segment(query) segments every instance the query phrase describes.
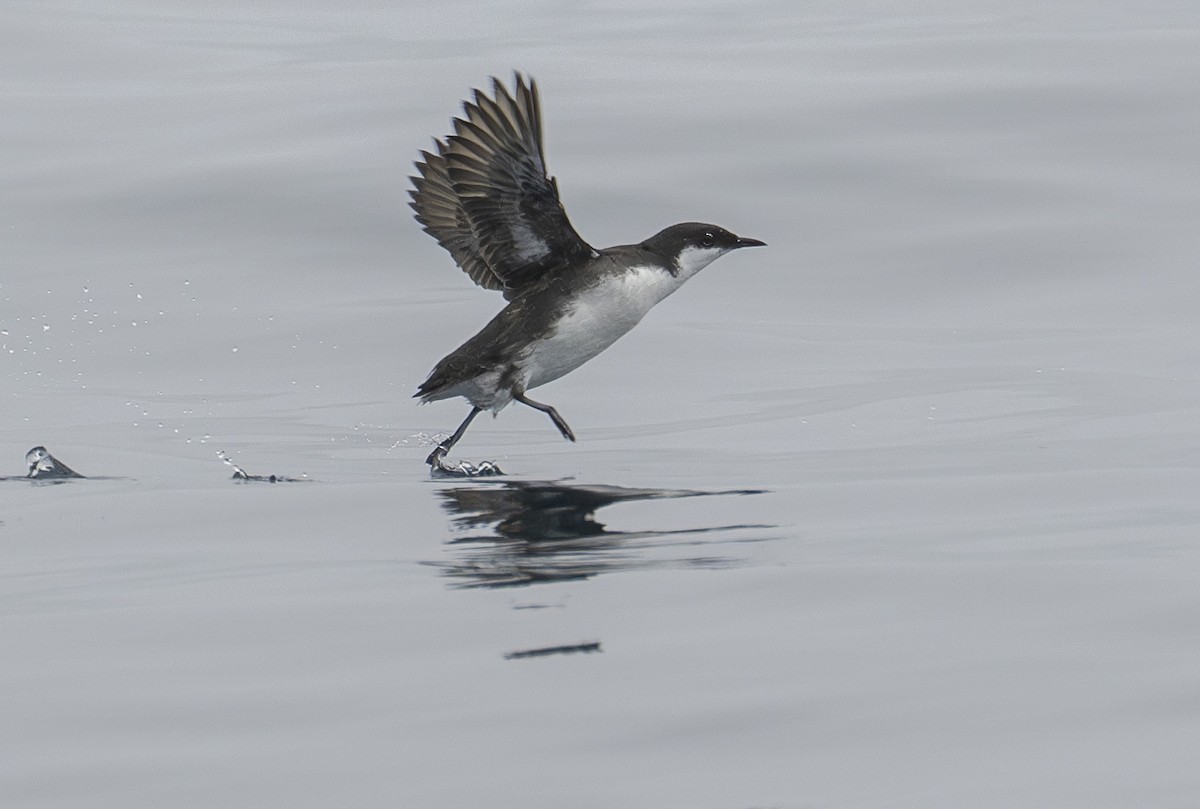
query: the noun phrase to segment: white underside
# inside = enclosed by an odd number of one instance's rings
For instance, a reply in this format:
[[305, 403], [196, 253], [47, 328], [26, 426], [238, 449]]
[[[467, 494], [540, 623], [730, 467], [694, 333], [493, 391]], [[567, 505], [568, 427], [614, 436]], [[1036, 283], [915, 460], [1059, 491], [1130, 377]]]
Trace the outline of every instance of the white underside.
[[[618, 276], [610, 276], [577, 296], [572, 306], [555, 325], [548, 336], [532, 344], [517, 360], [516, 387], [531, 390], [561, 377], [595, 357], [638, 324], [653, 307], [672, 293], [693, 275], [725, 251], [721, 250], [691, 250], [681, 256], [679, 273], [673, 275], [659, 267], [649, 266], [634, 267]], [[512, 402], [512, 394], [508, 387], [499, 385], [504, 368], [497, 368], [446, 391], [446, 396], [462, 395], [475, 405], [498, 412]]]
[[657, 268], [639, 267], [617, 277], [610, 278], [580, 295], [570, 310], [561, 318], [547, 337], [534, 344], [517, 362], [521, 370], [520, 378], [526, 389], [532, 389], [563, 376], [596, 356], [639, 323], [649, 310], [678, 287], [680, 280]]

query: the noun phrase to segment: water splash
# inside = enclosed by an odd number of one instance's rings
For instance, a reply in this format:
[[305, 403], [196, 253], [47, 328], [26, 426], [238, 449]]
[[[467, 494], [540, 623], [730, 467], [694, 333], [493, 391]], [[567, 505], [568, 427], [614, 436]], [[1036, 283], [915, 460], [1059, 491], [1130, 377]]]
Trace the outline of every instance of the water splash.
[[506, 474], [495, 462], [485, 460], [476, 465], [466, 461], [449, 461], [439, 457], [431, 465], [431, 476], [436, 479], [453, 478], [493, 477], [502, 476]]
[[28, 471], [27, 477], [31, 479], [62, 479], [81, 478], [85, 477], [52, 456], [44, 446], [39, 445], [29, 450], [26, 454], [25, 459]]
[[233, 469], [232, 479], [241, 482], [262, 482], [271, 483], [294, 482], [305, 482], [310, 480], [306, 475], [296, 478], [272, 474], [267, 476], [249, 474], [239, 465], [235, 462], [222, 450], [218, 450], [217, 455], [225, 464]]

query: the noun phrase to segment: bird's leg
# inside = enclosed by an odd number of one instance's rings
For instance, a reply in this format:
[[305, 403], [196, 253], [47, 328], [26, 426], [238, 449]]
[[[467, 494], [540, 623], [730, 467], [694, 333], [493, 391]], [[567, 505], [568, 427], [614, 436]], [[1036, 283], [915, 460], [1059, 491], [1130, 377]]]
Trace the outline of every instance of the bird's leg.
[[570, 427], [558, 413], [555, 408], [549, 405], [534, 401], [526, 397], [523, 392], [518, 391], [514, 391], [513, 398], [517, 401], [547, 414], [564, 437], [569, 440], [575, 443], [576, 439]]
[[432, 467], [440, 466], [442, 460], [453, 446], [459, 441], [474, 418], [481, 412], [482, 408], [475, 406], [452, 435], [442, 441], [428, 457], [425, 462]]

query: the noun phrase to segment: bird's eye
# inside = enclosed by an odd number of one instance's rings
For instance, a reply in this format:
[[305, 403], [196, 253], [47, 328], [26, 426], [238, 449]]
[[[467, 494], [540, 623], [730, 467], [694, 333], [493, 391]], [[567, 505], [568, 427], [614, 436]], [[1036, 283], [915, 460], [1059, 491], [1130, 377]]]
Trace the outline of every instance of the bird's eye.
[[715, 238], [714, 234], [705, 232], [700, 241], [701, 248], [712, 248], [715, 244]]

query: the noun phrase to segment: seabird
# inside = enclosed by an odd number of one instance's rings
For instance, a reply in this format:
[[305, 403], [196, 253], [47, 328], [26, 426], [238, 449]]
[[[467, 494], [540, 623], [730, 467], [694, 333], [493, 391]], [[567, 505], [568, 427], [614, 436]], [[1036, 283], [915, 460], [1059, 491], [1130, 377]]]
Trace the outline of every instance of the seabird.
[[590, 360], [630, 330], [657, 304], [718, 257], [740, 248], [765, 245], [762, 241], [738, 236], [719, 226], [696, 222], [672, 225], [639, 243], [595, 249], [577, 234], [560, 201], [556, 181], [548, 174], [544, 155], [540, 106], [537, 84], [516, 72], [512, 92], [493, 77], [491, 95], [477, 89], [453, 123], [454, 132], [421, 155], [410, 196], [416, 219], [478, 286], [501, 292], [509, 304], [481, 330], [438, 363], [414, 395], [424, 403], [462, 396], [473, 406], [458, 428], [435, 448], [426, 461], [434, 470], [444, 469], [444, 459], [478, 414], [489, 409], [495, 414], [514, 401], [546, 413], [566, 440], [575, 441], [574, 432], [553, 406], [529, 398], [527, 392], [565, 375]]

